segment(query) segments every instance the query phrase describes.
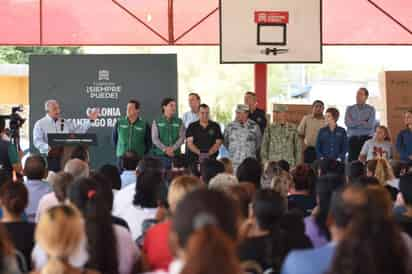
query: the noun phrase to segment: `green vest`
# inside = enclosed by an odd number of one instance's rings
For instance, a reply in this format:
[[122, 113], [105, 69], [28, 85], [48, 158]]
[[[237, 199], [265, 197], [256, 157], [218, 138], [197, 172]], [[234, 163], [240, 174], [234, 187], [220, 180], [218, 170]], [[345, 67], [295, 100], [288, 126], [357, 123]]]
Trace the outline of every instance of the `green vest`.
[[[167, 120], [163, 114], [159, 119], [155, 120], [157, 126], [160, 142], [166, 146], [172, 146], [176, 143], [179, 138], [180, 129], [183, 123], [181, 119], [175, 116], [171, 120]], [[159, 156], [163, 156], [166, 154], [162, 150], [155, 146], [154, 145], [153, 154]], [[175, 155], [180, 155], [180, 147], [175, 151]]]
[[143, 156], [145, 152], [146, 148], [145, 141], [145, 137], [147, 128], [146, 126], [146, 122], [139, 118], [134, 124], [130, 124], [129, 120], [125, 117], [123, 117], [118, 120], [117, 125], [118, 139], [116, 151], [116, 156], [119, 157], [123, 156], [126, 151], [132, 151], [136, 152], [139, 156]]

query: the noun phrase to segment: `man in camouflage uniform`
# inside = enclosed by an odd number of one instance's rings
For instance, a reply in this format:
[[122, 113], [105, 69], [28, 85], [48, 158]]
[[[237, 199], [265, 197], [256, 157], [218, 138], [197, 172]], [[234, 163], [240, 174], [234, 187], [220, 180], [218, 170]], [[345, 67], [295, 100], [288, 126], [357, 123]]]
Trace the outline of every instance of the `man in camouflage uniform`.
[[274, 123], [267, 128], [264, 133], [261, 149], [261, 158], [263, 162], [285, 160], [292, 166], [299, 164], [301, 160], [301, 141], [298, 135], [297, 126], [294, 124], [287, 122], [287, 105], [274, 105]]
[[249, 106], [242, 104], [238, 104], [236, 110], [236, 120], [229, 124], [227, 126], [224, 133], [224, 146], [228, 149], [230, 158], [233, 164], [234, 170], [241, 164], [243, 160], [249, 157], [257, 158], [259, 151], [261, 143], [261, 132], [258, 124], [252, 120], [248, 119], [249, 111]]

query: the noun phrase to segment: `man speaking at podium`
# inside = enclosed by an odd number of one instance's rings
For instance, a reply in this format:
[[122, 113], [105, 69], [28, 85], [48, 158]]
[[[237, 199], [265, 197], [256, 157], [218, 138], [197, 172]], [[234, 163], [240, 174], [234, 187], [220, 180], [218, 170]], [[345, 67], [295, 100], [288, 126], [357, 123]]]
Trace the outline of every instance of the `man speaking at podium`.
[[66, 120], [61, 117], [60, 114], [61, 113], [59, 103], [55, 100], [49, 100], [45, 102], [45, 107], [46, 115], [35, 123], [33, 133], [33, 142], [34, 146], [38, 149], [40, 153], [47, 156], [48, 165], [48, 169], [56, 172], [61, 169], [60, 164], [60, 157], [62, 156], [48, 145], [48, 134], [53, 133], [86, 133], [89, 128], [90, 128], [91, 124], [99, 115], [98, 110], [95, 110], [88, 115], [89, 121], [83, 124], [76, 125], [71, 121]]

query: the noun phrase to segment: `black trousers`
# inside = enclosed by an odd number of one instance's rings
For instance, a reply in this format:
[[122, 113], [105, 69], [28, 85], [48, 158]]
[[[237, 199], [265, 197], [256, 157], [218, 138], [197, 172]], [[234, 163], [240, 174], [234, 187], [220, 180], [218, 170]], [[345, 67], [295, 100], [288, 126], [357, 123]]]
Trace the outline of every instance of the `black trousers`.
[[358, 160], [359, 155], [363, 145], [369, 138], [370, 140], [370, 136], [364, 135], [360, 136], [351, 136], [348, 141], [349, 148], [348, 149], [349, 154], [348, 157], [348, 162]]
[[61, 158], [59, 157], [51, 157], [47, 156], [47, 160], [48, 170], [51, 171], [58, 173], [57, 172], [61, 171]]
[[304, 163], [306, 164], [310, 164], [314, 163], [317, 158], [316, 151], [315, 147], [311, 146], [308, 146], [304, 151], [303, 158], [304, 156]]

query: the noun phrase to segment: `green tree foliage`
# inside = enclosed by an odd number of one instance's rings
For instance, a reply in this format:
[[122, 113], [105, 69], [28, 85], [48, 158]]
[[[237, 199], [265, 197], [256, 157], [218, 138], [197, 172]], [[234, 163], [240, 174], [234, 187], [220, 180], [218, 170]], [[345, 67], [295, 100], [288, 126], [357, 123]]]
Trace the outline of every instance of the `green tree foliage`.
[[0, 49], [0, 63], [5, 64], [29, 64], [29, 55], [52, 55], [73, 54], [78, 54], [82, 52], [80, 47], [26, 47], [6, 46], [2, 46]]

